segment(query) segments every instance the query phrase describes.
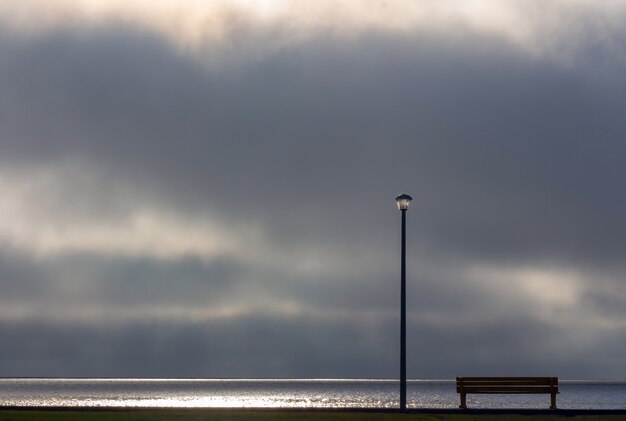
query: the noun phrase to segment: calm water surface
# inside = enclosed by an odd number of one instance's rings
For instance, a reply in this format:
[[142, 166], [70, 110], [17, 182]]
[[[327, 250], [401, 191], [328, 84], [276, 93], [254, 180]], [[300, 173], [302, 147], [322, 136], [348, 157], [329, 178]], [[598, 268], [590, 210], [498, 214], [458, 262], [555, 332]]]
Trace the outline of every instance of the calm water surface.
[[[0, 379], [0, 405], [47, 406], [129, 406], [152, 407], [398, 407], [398, 382], [389, 380], [213, 380], [175, 379]], [[599, 409], [626, 409], [626, 382], [591, 382], [562, 381], [557, 399], [558, 408]], [[410, 407], [435, 408], [457, 408], [460, 401], [453, 380], [415, 380], [408, 383], [408, 401]], [[468, 395], [468, 406], [488, 408], [548, 408], [550, 395]]]

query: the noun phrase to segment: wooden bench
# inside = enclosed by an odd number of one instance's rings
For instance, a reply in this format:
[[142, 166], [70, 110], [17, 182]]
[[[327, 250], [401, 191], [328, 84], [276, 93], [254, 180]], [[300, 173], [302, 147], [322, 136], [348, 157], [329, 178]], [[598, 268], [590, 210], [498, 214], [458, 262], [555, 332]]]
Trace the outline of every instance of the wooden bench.
[[460, 393], [461, 402], [460, 408], [467, 409], [466, 398], [466, 394], [551, 394], [551, 400], [550, 409], [556, 409], [556, 394], [558, 394], [558, 377], [456, 377], [457, 392]]

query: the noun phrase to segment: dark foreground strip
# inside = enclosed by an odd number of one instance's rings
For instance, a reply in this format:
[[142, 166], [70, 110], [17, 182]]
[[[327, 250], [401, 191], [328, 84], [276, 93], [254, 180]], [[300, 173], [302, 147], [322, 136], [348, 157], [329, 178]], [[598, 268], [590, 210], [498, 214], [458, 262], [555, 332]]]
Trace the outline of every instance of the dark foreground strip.
[[160, 412], [164, 413], [173, 412], [182, 413], [186, 412], [202, 414], [221, 413], [232, 411], [239, 413], [309, 413], [313, 414], [334, 413], [394, 413], [417, 414], [439, 414], [446, 415], [455, 414], [460, 415], [464, 414], [471, 415], [504, 414], [511, 415], [550, 415], [567, 416], [590, 415], [626, 415], [626, 409], [540, 409], [511, 408], [503, 409], [483, 409], [477, 408], [467, 409], [445, 408], [410, 408], [405, 411], [392, 408], [196, 408], [178, 407], [174, 408], [152, 407], [107, 407], [99, 406], [95, 407], [81, 406], [0, 406], [0, 411], [31, 411], [76, 412], [132, 412], [136, 413], [149, 412]]

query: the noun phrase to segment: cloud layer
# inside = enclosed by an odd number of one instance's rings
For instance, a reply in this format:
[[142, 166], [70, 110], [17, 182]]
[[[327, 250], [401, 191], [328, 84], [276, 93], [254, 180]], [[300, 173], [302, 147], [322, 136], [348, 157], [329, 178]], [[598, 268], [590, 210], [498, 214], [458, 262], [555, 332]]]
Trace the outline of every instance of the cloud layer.
[[[625, 145], [624, 4], [469, 1], [462, 8], [451, 2], [379, 2], [311, 3], [304, 7], [291, 2], [120, 2], [54, 1], [44, 8], [37, 1], [0, 5], [0, 197], [0, 327], [5, 345], [0, 350], [1, 372], [17, 376], [395, 377], [396, 370], [399, 217], [392, 198], [404, 190], [415, 198], [409, 214], [409, 320], [411, 353], [423, 356], [410, 362], [411, 377], [451, 377], [464, 373], [522, 374], [554, 372], [561, 377], [625, 378], [615, 365], [626, 336], [624, 262], [626, 255]], [[54, 337], [87, 344], [70, 352]]]

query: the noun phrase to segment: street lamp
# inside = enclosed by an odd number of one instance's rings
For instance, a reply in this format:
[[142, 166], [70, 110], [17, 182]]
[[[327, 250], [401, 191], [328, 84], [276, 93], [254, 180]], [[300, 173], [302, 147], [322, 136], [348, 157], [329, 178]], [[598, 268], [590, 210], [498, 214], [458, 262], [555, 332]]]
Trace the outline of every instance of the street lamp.
[[401, 250], [401, 317], [400, 370], [400, 410], [406, 410], [406, 388], [407, 384], [406, 379], [406, 212], [412, 199], [408, 194], [401, 194], [395, 198], [399, 210], [401, 211], [402, 219]]

